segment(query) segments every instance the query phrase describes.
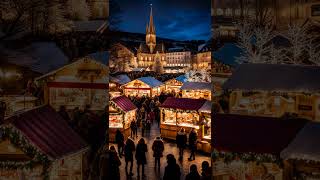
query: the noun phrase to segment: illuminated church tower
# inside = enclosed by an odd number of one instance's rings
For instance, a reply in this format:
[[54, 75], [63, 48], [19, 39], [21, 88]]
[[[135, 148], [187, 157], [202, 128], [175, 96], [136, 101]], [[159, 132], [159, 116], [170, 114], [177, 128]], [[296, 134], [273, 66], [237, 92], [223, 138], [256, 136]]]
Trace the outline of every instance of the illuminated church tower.
[[147, 24], [146, 29], [146, 43], [149, 48], [149, 49], [152, 54], [156, 46], [156, 37], [155, 28], [153, 22], [152, 3], [150, 9], [150, 15], [149, 24]]

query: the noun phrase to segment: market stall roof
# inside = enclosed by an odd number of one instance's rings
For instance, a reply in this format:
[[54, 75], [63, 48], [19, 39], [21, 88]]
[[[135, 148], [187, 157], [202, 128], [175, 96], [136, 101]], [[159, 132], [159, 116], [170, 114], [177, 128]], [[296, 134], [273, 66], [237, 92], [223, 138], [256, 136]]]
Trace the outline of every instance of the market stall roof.
[[212, 102], [207, 100], [199, 110], [199, 112], [210, 113], [211, 113], [212, 103]]
[[185, 82], [181, 88], [181, 90], [212, 90], [212, 88], [213, 88], [211, 83], [207, 82]]
[[303, 92], [309, 92], [320, 91], [320, 67], [318, 66], [289, 65], [277, 64], [241, 64], [235, 71], [229, 79], [223, 84], [223, 89], [228, 90], [237, 90], [260, 91], [258, 90], [267, 91], [280, 91]]
[[248, 116], [242, 115], [226, 114], [222, 114], [218, 113], [214, 115], [213, 134], [213, 146], [216, 150], [229, 152], [246, 153], [271, 154], [279, 156], [281, 151], [288, 146], [289, 143], [293, 140], [296, 135], [305, 125], [306, 121], [302, 119], [285, 119], [269, 117]]
[[114, 77], [110, 76], [110, 81], [113, 82], [117, 83], [121, 85], [123, 85], [129, 83], [131, 80], [128, 76], [124, 74], [119, 74], [121, 75], [118, 75]]
[[183, 83], [187, 82], [187, 79], [185, 75], [181, 75], [179, 76], [176, 78], [174, 78], [178, 81], [182, 82]]
[[74, 27], [74, 31], [81, 32], [100, 32], [100, 33], [104, 32], [108, 25], [108, 22], [104, 20], [91, 20], [89, 21], [73, 21]]
[[150, 87], [155, 88], [153, 87], [158, 87], [164, 84], [162, 82], [158, 80], [153, 77], [142, 77], [137, 79], [149, 85]]
[[116, 97], [111, 100], [112, 101], [121, 109], [126, 112], [127, 112], [137, 109], [137, 107], [132, 103], [130, 99], [125, 96], [118, 96], [120, 97]]
[[320, 138], [320, 123], [314, 122], [310, 122], [306, 124], [306, 125], [297, 135], [293, 141], [281, 152], [281, 158], [286, 159], [300, 160], [311, 161], [320, 162], [320, 144], [319, 146]]
[[84, 62], [89, 60], [94, 62], [98, 64], [102, 67], [104, 68], [108, 68], [107, 65], [100, 62], [89, 56], [85, 57], [83, 57], [74, 61], [70, 63], [60, 67], [57, 69], [47, 73], [48, 74], [45, 74], [35, 79], [37, 81], [47, 77], [53, 75], [62, 70], [68, 67], [71, 67], [77, 64], [80, 64]]
[[58, 159], [65, 156], [82, 151], [88, 148], [88, 146], [81, 138], [67, 123], [51, 106], [45, 105], [26, 111], [20, 113], [7, 118], [5, 122], [11, 125], [24, 135], [28, 140], [45, 154], [54, 159]]
[[184, 110], [190, 110], [197, 111], [203, 106], [206, 101], [207, 100], [201, 99], [197, 99], [181, 98], [169, 97], [162, 103], [161, 107], [164, 108], [170, 108]]

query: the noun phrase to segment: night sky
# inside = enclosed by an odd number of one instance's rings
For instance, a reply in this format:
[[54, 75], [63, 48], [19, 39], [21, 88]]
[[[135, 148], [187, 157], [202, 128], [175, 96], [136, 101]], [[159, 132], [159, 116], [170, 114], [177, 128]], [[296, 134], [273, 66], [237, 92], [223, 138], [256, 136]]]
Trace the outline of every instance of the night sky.
[[[116, 0], [121, 10], [120, 17], [121, 15], [121, 22], [118, 26], [118, 29], [122, 31], [131, 32], [145, 33], [146, 25], [149, 21], [150, 3], [153, 7], [154, 24], [155, 23], [157, 37], [168, 38], [178, 40], [206, 40], [210, 39], [211, 35], [210, 29], [211, 23], [210, 0]], [[112, 13], [111, 9], [110, 13]]]

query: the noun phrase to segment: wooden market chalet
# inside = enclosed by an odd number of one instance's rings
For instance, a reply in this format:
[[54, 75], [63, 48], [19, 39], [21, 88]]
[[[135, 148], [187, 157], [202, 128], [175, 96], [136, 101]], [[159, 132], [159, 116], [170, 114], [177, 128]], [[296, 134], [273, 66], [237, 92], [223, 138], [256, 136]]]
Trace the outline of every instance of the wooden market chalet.
[[182, 92], [182, 96], [183, 98], [200, 99], [204, 99], [211, 100], [211, 94], [212, 88], [213, 88], [211, 83], [207, 82], [185, 82], [181, 87]]
[[137, 108], [131, 101], [128, 97], [124, 96], [119, 96], [110, 100], [109, 111], [109, 138], [110, 142], [114, 142], [115, 140], [115, 134], [117, 130], [119, 130], [123, 133], [125, 138], [129, 137], [131, 132], [130, 125], [132, 121], [136, 119], [137, 113]]
[[163, 83], [153, 77], [143, 77], [136, 79], [120, 87], [123, 87], [124, 95], [129, 96], [142, 96], [153, 97], [160, 94], [164, 89], [165, 87]]
[[164, 84], [165, 84], [165, 91], [168, 92], [172, 92], [179, 93], [181, 88], [184, 82], [185, 83], [187, 81], [187, 77], [186, 79], [185, 75], [181, 75], [177, 77], [172, 79], [167, 80]]
[[185, 129], [188, 134], [193, 127], [197, 131], [199, 143], [197, 145], [199, 150], [210, 153], [211, 151], [211, 130], [207, 130], [211, 128], [211, 117], [208, 116], [208, 114], [211, 114], [211, 103], [204, 99], [196, 99], [180, 98], [168, 97], [162, 104], [160, 107], [161, 115], [160, 130], [161, 128], [161, 137], [172, 139], [176, 139], [176, 134], [181, 128]]
[[89, 147], [81, 138], [52, 107], [45, 105], [21, 112], [6, 118], [0, 126], [1, 135], [0, 148], [0, 179], [45, 179], [46, 177], [50, 179], [84, 179], [84, 160], [89, 149]]
[[36, 79], [36, 81], [40, 87], [42, 87], [44, 91], [44, 96], [45, 104], [49, 104], [56, 109], [63, 105], [69, 110], [78, 107], [83, 107], [90, 104], [92, 110], [102, 110], [106, 107], [108, 99], [108, 67], [103, 63], [94, 59], [94, 58], [88, 56], [77, 60], [58, 69], [50, 72]]
[[252, 115], [275, 117], [281, 117], [287, 114], [316, 121], [320, 120], [320, 71], [320, 67], [316, 66], [290, 65], [278, 64], [241, 64], [234, 72], [230, 78], [224, 83], [223, 88], [226, 91], [230, 93], [229, 100], [229, 112], [233, 114]]

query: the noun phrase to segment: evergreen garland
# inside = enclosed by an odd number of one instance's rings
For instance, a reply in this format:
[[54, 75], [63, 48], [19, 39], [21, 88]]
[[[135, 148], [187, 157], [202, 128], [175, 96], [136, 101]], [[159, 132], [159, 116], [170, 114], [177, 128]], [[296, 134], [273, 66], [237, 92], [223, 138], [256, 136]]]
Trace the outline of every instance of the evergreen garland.
[[5, 169], [14, 169], [12, 170], [21, 169], [29, 169], [29, 170], [35, 167], [35, 165], [41, 164], [43, 166], [43, 170], [42, 174], [45, 180], [49, 178], [49, 174], [48, 170], [50, 166], [51, 162], [47, 156], [35, 148], [26, 138], [22, 136], [18, 130], [14, 129], [14, 127], [6, 126], [1, 126], [0, 129], [0, 142], [4, 140], [5, 139], [9, 139], [10, 142], [15, 146], [21, 148], [21, 149], [28, 157], [32, 157], [32, 159], [28, 161], [24, 162], [4, 161], [0, 161], [0, 168]]
[[271, 154], [261, 154], [249, 152], [250, 153], [243, 153], [225, 152], [220, 152], [216, 150], [215, 149], [212, 153], [212, 160], [215, 161], [221, 159], [225, 162], [224, 163], [228, 164], [235, 160], [240, 160], [245, 163], [254, 162], [258, 163], [256, 164], [267, 163], [274, 163], [281, 167], [284, 165], [282, 163], [281, 158]]

